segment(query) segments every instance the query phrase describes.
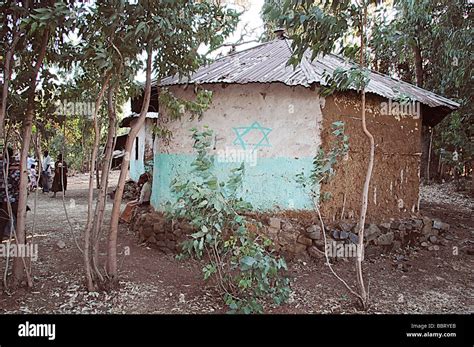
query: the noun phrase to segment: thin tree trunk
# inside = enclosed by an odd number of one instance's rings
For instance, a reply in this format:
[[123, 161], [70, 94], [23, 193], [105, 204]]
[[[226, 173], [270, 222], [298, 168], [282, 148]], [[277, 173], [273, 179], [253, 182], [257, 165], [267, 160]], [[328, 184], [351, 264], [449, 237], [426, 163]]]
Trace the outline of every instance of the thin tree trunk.
[[[50, 33], [46, 29], [43, 36], [36, 63], [33, 69], [28, 92], [28, 101], [23, 126], [22, 143], [20, 161], [20, 178], [19, 195], [16, 232], [16, 242], [18, 246], [26, 243], [26, 229], [25, 231], [26, 221], [27, 191], [28, 181], [27, 160], [31, 138], [33, 121], [35, 109], [35, 95], [37, 83], [36, 81], [45, 56]], [[19, 285], [23, 279], [24, 269], [26, 270], [26, 260], [22, 257], [15, 257], [13, 264], [13, 282], [14, 286]], [[32, 288], [32, 280], [28, 277], [28, 286]]]
[[[87, 155], [85, 154], [83, 154], [81, 160], [81, 169], [82, 173], [85, 173], [86, 171], [87, 159]], [[84, 150], [86, 148], [86, 144], [85, 140], [86, 136], [82, 136], [81, 139], [81, 146]], [[82, 134], [85, 134], [86, 129], [85, 124], [83, 124], [82, 129]], [[84, 152], [87, 153], [87, 152], [88, 151]]]
[[40, 165], [41, 167], [42, 159], [41, 138], [41, 136], [37, 127], [37, 131], [33, 139], [36, 157], [38, 162], [38, 166], [37, 168], [38, 172], [41, 172]]
[[429, 147], [428, 151], [428, 155], [426, 171], [426, 178], [428, 185], [430, 182], [430, 175], [431, 157], [432, 147], [432, 143], [434, 128], [432, 128], [430, 132]]
[[[425, 179], [425, 180], [429, 180], [429, 177], [423, 177], [428, 174], [429, 156], [428, 152], [429, 152], [430, 141], [428, 137], [429, 137], [429, 126], [424, 124], [423, 123], [423, 114], [421, 114], [422, 123], [421, 140], [422, 149], [421, 166], [421, 177]], [[417, 42], [411, 46], [413, 51], [415, 62], [415, 67], [416, 85], [419, 87], [423, 87], [424, 83], [424, 78], [423, 61], [422, 57], [421, 48], [418, 42]]]
[[[358, 235], [359, 239], [358, 246], [359, 251], [356, 258], [356, 264], [357, 280], [363, 308], [367, 310], [368, 300], [368, 294], [365, 287], [362, 269], [362, 262], [364, 251], [364, 232], [366, 216], [368, 204], [368, 196], [374, 161], [375, 148], [373, 135], [367, 130], [366, 121], [366, 103], [365, 86], [362, 91], [362, 126], [364, 134], [367, 136], [370, 142], [370, 149], [368, 166], [361, 198], [362, 202], [359, 221], [359, 231]], [[367, 17], [367, 5], [363, 3], [364, 9], [363, 18], [361, 26], [361, 50], [360, 63], [361, 69], [365, 67], [365, 29]]]
[[99, 269], [99, 256], [100, 234], [103, 223], [106, 202], [109, 174], [112, 160], [114, 140], [116, 131], [116, 110], [114, 97], [116, 84], [109, 87], [108, 96], [108, 131], [104, 158], [102, 165], [101, 187], [98, 196], [98, 200], [96, 205], [94, 226], [93, 239], [93, 250], [92, 261], [95, 273], [102, 282], [103, 279]]
[[91, 235], [93, 220], [92, 216], [94, 188], [94, 177], [95, 165], [100, 137], [97, 118], [97, 114], [102, 103], [104, 93], [109, 83], [111, 75], [109, 71], [103, 80], [103, 84], [95, 102], [95, 108], [93, 112], [94, 130], [95, 135], [90, 164], [89, 178], [88, 199], [88, 205], [87, 220], [84, 235], [84, 255], [83, 253], [87, 287], [90, 292], [95, 290], [92, 274], [90, 258], [91, 248]]
[[474, 160], [472, 160], [471, 163], [471, 193], [474, 198]]
[[96, 189], [100, 189], [101, 188], [100, 179], [100, 170], [103, 170], [103, 168], [101, 168], [100, 162], [99, 155], [97, 155], [96, 162], [95, 177], [96, 175]]
[[107, 268], [109, 279], [112, 285], [116, 284], [117, 278], [117, 244], [118, 224], [119, 220], [121, 203], [126, 179], [129, 167], [130, 158], [130, 154], [132, 150], [133, 143], [142, 126], [144, 125], [150, 102], [151, 88], [152, 54], [152, 47], [150, 43], [147, 49], [146, 84], [145, 82], [144, 98], [140, 115], [136, 121], [132, 126], [128, 135], [125, 147], [125, 155], [122, 164], [118, 184], [115, 193], [113, 206], [111, 214], [111, 219], [107, 250], [108, 250]]
[[9, 82], [10, 82], [12, 70], [11, 64], [13, 59], [15, 48], [20, 38], [20, 33], [16, 30], [14, 30], [12, 39], [12, 43], [6, 53], [5, 58], [3, 76], [3, 81], [1, 101], [0, 110], [0, 140], [1, 144], [0, 149], [0, 154], [3, 152], [4, 126], [8, 95]]
[[414, 44], [416, 45], [413, 45], [413, 50], [415, 58], [415, 66], [416, 82], [417, 86], [422, 87], [423, 87], [424, 82], [423, 71], [422, 56], [420, 47], [418, 44]]

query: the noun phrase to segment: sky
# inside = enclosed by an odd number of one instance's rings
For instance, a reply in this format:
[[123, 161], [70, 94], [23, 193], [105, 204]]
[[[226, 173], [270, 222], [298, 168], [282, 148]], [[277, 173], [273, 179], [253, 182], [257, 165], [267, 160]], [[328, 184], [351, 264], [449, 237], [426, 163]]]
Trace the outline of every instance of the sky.
[[[235, 43], [245, 32], [250, 33], [244, 37], [244, 41], [249, 41], [258, 39], [262, 34], [264, 30], [264, 25], [260, 15], [264, 0], [225, 0], [221, 3], [226, 3], [229, 7], [238, 11], [244, 11], [240, 17], [240, 21], [235, 31], [224, 43]], [[225, 47], [209, 55], [214, 58], [220, 54], [225, 55], [230, 51], [231, 47]], [[243, 44], [236, 47], [237, 51], [243, 50], [249, 48], [258, 44], [258, 42], [252, 42], [247, 44]], [[143, 70], [136, 76], [136, 80], [142, 83], [145, 83], [145, 74]], [[206, 47], [201, 47], [199, 53], [206, 53]]]
[[[244, 10], [245, 12], [240, 16], [240, 21], [234, 34], [226, 40], [229, 43], [236, 42], [246, 30], [252, 34], [247, 36], [244, 41], [248, 41], [254, 39], [258, 39], [264, 31], [264, 25], [260, 15], [264, 0], [228, 0], [229, 7], [230, 7], [240, 11]], [[250, 43], [236, 47], [237, 51], [249, 48], [259, 43]], [[243, 3], [244, 6], [237, 5], [234, 3]], [[230, 51], [230, 46], [225, 49]]]

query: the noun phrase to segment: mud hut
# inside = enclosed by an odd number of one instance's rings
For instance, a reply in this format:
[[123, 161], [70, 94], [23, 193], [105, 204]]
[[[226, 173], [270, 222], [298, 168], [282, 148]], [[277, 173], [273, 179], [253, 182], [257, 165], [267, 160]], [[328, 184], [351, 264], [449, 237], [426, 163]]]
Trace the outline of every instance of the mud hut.
[[[349, 68], [353, 64], [338, 56], [330, 54], [311, 60], [311, 52], [307, 52], [295, 68], [286, 64], [292, 54], [291, 41], [282, 37], [221, 58], [199, 69], [187, 78], [169, 77], [154, 83], [154, 96], [165, 87], [180, 98], [193, 100], [195, 91], [192, 85], [198, 85], [213, 92], [212, 105], [201, 118], [192, 120], [184, 115], [180, 121], [168, 121], [167, 109], [160, 109], [159, 123], [174, 134], [169, 141], [155, 140], [153, 148], [154, 164], [152, 204], [156, 210], [161, 210], [166, 202], [173, 200], [170, 184], [174, 177], [186, 173], [193, 158], [193, 142], [190, 136], [190, 128], [208, 125], [215, 133], [213, 153], [217, 155], [217, 169], [222, 178], [243, 159], [246, 163], [242, 194], [258, 211], [297, 210], [312, 210], [313, 206], [307, 191], [294, 179], [298, 173], [309, 173], [315, 156], [321, 146], [328, 149], [330, 140], [331, 123], [343, 120], [349, 140], [349, 153], [339, 165], [336, 176], [328, 185], [321, 187], [322, 191], [330, 191], [333, 198], [322, 207], [326, 217], [357, 217], [360, 204], [360, 197], [366, 170], [369, 144], [361, 128], [361, 95], [352, 89], [325, 97], [321, 96], [320, 87], [325, 84], [325, 74], [332, 74], [336, 68]], [[429, 91], [376, 72], [369, 72], [370, 82], [367, 87], [367, 126], [376, 139], [375, 165], [370, 188], [368, 220], [381, 220], [389, 216], [403, 217], [417, 212], [419, 203], [421, 144], [421, 125], [433, 126], [460, 105], [452, 101]], [[408, 105], [396, 101], [408, 97], [412, 100]], [[141, 105], [140, 99], [134, 102], [136, 113]], [[156, 96], [151, 107], [156, 108], [158, 101]]]

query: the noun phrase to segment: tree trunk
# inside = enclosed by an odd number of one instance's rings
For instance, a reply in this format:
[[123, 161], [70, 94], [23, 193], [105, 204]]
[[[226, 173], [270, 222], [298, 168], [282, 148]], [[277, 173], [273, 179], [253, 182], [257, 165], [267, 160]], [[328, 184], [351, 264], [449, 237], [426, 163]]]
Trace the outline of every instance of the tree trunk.
[[[428, 125], [424, 125], [422, 119], [421, 138], [421, 151], [422, 153], [420, 163], [421, 167], [420, 168], [420, 175], [423, 180], [427, 180], [427, 171], [430, 141], [430, 128]], [[422, 118], [423, 120], [423, 116], [422, 114]]]
[[126, 179], [128, 172], [130, 159], [133, 143], [138, 133], [145, 122], [146, 116], [150, 102], [151, 88], [152, 53], [152, 48], [150, 43], [147, 49], [146, 84], [145, 82], [144, 98], [140, 115], [136, 121], [132, 126], [128, 135], [125, 147], [125, 153], [122, 164], [118, 184], [115, 193], [113, 206], [111, 214], [111, 219], [107, 250], [108, 250], [107, 268], [109, 279], [112, 285], [115, 285], [117, 280], [117, 243], [118, 225], [120, 214], [121, 203]]
[[[358, 235], [359, 239], [358, 246], [359, 251], [356, 258], [356, 264], [357, 280], [363, 308], [367, 310], [368, 300], [368, 294], [366, 291], [363, 277], [362, 266], [362, 262], [364, 251], [364, 234], [365, 222], [368, 204], [368, 198], [370, 182], [374, 163], [375, 147], [373, 135], [368, 130], [366, 124], [366, 104], [365, 85], [362, 91], [362, 98], [361, 102], [362, 106], [362, 126], [364, 134], [368, 137], [370, 144], [369, 160], [364, 184], [362, 192], [362, 202], [359, 221], [359, 231]], [[365, 68], [365, 34], [364, 30], [366, 25], [367, 15], [367, 6], [364, 2], [364, 12], [361, 27], [361, 51], [360, 62], [361, 68]]]
[[96, 189], [100, 189], [101, 188], [100, 177], [100, 170], [103, 170], [103, 168], [101, 168], [99, 156], [97, 154], [96, 163], [95, 175], [96, 177]]
[[19, 32], [15, 29], [13, 33], [12, 43], [7, 51], [5, 56], [3, 76], [3, 81], [1, 101], [0, 110], [0, 155], [3, 155], [4, 139], [4, 125], [6, 113], [6, 108], [7, 104], [9, 83], [11, 78], [12, 70], [11, 64], [13, 59], [13, 55], [17, 44], [19, 40], [20, 36]]
[[94, 270], [97, 276], [102, 282], [103, 279], [99, 269], [99, 256], [100, 234], [103, 223], [109, 176], [109, 172], [111, 167], [114, 145], [114, 141], [116, 130], [116, 110], [114, 97], [116, 84], [109, 88], [108, 95], [108, 131], [104, 157], [102, 165], [101, 187], [98, 196], [98, 200], [96, 205], [94, 226], [93, 239], [93, 248], [92, 261]]
[[[429, 163], [428, 163], [430, 140], [430, 128], [427, 124], [423, 124], [423, 114], [421, 114], [422, 124], [421, 139], [422, 149], [421, 147], [422, 152], [420, 174], [421, 172], [421, 178], [428, 179], [427, 175], [428, 167]], [[424, 83], [424, 75], [422, 55], [420, 45], [416, 42], [412, 47], [413, 52], [415, 61], [415, 65], [416, 85], [419, 87], [423, 87]]]
[[97, 114], [102, 103], [104, 93], [109, 83], [111, 74], [109, 71], [103, 80], [103, 84], [95, 102], [95, 108], [93, 112], [94, 130], [94, 134], [95, 134], [90, 163], [88, 196], [88, 203], [87, 220], [84, 235], [84, 262], [86, 277], [87, 287], [90, 292], [95, 290], [92, 274], [90, 258], [91, 248], [91, 235], [93, 220], [92, 215], [94, 188], [94, 175], [96, 159], [100, 137], [97, 118]]
[[430, 175], [431, 157], [432, 147], [432, 143], [434, 128], [431, 128], [430, 130], [429, 145], [428, 150], [428, 154], [426, 170], [426, 180], [429, 185], [430, 182]]
[[415, 60], [415, 66], [416, 82], [417, 86], [422, 87], [423, 87], [424, 81], [423, 74], [424, 76], [423, 68], [421, 50], [419, 45], [415, 44], [414, 46], [413, 44], [413, 49]]
[[[17, 245], [22, 245], [26, 243], [26, 229], [25, 231], [26, 221], [27, 191], [28, 179], [27, 160], [31, 138], [33, 121], [35, 109], [35, 95], [39, 71], [44, 59], [49, 38], [49, 32], [47, 29], [43, 35], [42, 41], [40, 46], [36, 63], [33, 69], [28, 92], [28, 99], [27, 106], [23, 123], [22, 138], [22, 143], [20, 161], [20, 178], [19, 195], [16, 232], [16, 241]], [[24, 268], [26, 272], [26, 260], [22, 257], [15, 257], [13, 264], [13, 282], [14, 286], [19, 285], [23, 279], [24, 272]], [[28, 280], [28, 286], [32, 288], [32, 280], [27, 272]]]
[[471, 163], [471, 194], [474, 198], [474, 159]]
[[[88, 162], [86, 154], [83, 154], [81, 160], [81, 169], [82, 173], [85, 173], [87, 171], [86, 168], [87, 162]], [[86, 136], [82, 136], [81, 139], [81, 146], [85, 151], [86, 147], [86, 142], [85, 140]], [[82, 128], [82, 134], [85, 134], [86, 129], [85, 124], [84, 124]], [[87, 151], [86, 152], [87, 154]]]
[[38, 163], [38, 167], [37, 168], [38, 172], [41, 172], [40, 165], [41, 167], [42, 159], [41, 138], [41, 136], [39, 132], [37, 131], [33, 139], [35, 152]]

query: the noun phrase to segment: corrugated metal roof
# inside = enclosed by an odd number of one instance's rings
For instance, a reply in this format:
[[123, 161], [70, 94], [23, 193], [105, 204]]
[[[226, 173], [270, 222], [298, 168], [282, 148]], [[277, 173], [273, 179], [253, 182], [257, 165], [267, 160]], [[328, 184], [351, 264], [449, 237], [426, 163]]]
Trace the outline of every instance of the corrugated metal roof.
[[[348, 62], [339, 56], [332, 54], [321, 56], [311, 61], [311, 51], [306, 51], [300, 63], [295, 68], [286, 65], [292, 54], [291, 41], [287, 39], [276, 39], [251, 48], [220, 58], [208, 65], [200, 68], [188, 78], [181, 78], [173, 76], [162, 79], [160, 86], [167, 86], [181, 84], [234, 83], [238, 84], [253, 83], [263, 83], [280, 82], [290, 86], [299, 85], [309, 87], [312, 83], [326, 84], [323, 77], [324, 71], [331, 76], [336, 68], [348, 68], [357, 64]], [[386, 75], [371, 71], [369, 76], [370, 82], [366, 88], [367, 92], [374, 93], [383, 97], [394, 99], [401, 95], [407, 95], [419, 102], [431, 107], [443, 106], [453, 109], [459, 108], [459, 104], [451, 100], [406, 82], [398, 80]]]
[[[135, 112], [132, 112], [130, 115], [122, 119], [120, 123], [119, 124], [120, 127], [129, 127], [132, 120], [139, 117], [140, 114]], [[146, 114], [146, 118], [152, 119], [156, 119], [159, 117], [159, 113], [157, 112], [149, 112]]]

